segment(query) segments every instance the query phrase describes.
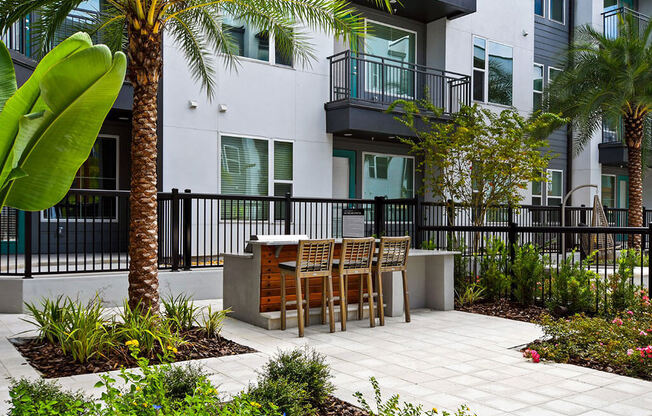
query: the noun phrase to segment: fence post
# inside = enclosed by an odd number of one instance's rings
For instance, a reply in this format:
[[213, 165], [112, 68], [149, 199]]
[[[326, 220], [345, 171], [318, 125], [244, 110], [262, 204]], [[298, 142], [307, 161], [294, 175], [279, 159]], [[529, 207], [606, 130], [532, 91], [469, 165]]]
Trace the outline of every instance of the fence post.
[[647, 207], [643, 206], [642, 211], [642, 221], [643, 227], [646, 222], [647, 222], [646, 213], [646, 208]]
[[[648, 289], [648, 294], [649, 296], [652, 292], [652, 260], [652, 246], [652, 222], [650, 222], [648, 228], [649, 228], [648, 233]], [[641, 258], [643, 255], [643, 253], [641, 253]]]
[[421, 248], [423, 243], [422, 230], [423, 222], [422, 213], [423, 215], [422, 206], [422, 197], [418, 195], [415, 199], [415, 225], [414, 248]]
[[180, 222], [179, 191], [177, 187], [172, 189], [171, 203], [172, 207], [171, 218], [171, 252], [172, 258], [171, 271], [175, 272], [179, 271], [180, 243]]
[[580, 223], [587, 225], [586, 212], [585, 208], [586, 208], [585, 204], [581, 204], [580, 217]]
[[192, 200], [190, 196], [191, 192], [191, 189], [187, 189], [183, 192], [187, 195], [183, 199], [183, 225], [182, 223], [183, 231], [183, 270], [188, 271], [191, 269], [192, 234]]
[[374, 233], [377, 238], [381, 238], [385, 233], [385, 218], [384, 211], [385, 201], [385, 197], [381, 196], [374, 197]]
[[[454, 226], [454, 219], [455, 213], [454, 202], [450, 199], [446, 202], [447, 220], [445, 225], [450, 226]], [[448, 252], [454, 249], [453, 235], [453, 231], [447, 231], [446, 236], [446, 245]]]
[[291, 193], [287, 192], [285, 195], [284, 218], [284, 231], [285, 235], [291, 235], [291, 224], [292, 208]]
[[510, 264], [513, 264], [515, 257], [515, 246], [517, 242], [517, 225], [514, 220], [514, 214], [512, 205], [510, 204], [508, 208], [508, 236], [509, 252]]
[[24, 256], [24, 278], [29, 279], [33, 278], [32, 269], [32, 212], [28, 211], [24, 211], [24, 220], [25, 224], [24, 231], [25, 235]]

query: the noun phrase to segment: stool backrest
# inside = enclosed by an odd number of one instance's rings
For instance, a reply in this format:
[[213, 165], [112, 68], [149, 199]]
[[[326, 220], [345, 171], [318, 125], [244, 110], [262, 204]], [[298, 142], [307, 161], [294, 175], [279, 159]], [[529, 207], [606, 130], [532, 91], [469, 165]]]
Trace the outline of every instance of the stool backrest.
[[327, 240], [300, 240], [297, 255], [297, 261], [296, 272], [312, 276], [330, 275], [332, 268], [334, 245], [334, 240], [331, 239]]
[[369, 273], [371, 269], [375, 245], [375, 240], [372, 236], [368, 238], [346, 238], [342, 240], [340, 263], [340, 273], [356, 274], [363, 273]]
[[402, 270], [406, 268], [411, 238], [408, 236], [403, 237], [381, 237], [377, 266], [381, 270]]

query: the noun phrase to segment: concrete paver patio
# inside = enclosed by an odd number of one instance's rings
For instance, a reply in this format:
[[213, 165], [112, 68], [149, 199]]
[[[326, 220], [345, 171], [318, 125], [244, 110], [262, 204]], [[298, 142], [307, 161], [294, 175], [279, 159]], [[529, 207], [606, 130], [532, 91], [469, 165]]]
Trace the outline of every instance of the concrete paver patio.
[[[388, 318], [384, 327], [368, 328], [368, 321], [350, 321], [346, 332], [329, 333], [327, 325], [307, 327], [305, 339], [297, 338], [296, 329], [284, 331], [268, 331], [234, 320], [226, 321], [223, 333], [225, 337], [257, 349], [258, 353], [228, 357], [199, 360], [223, 394], [234, 394], [256, 378], [256, 372], [275, 352], [306, 344], [326, 355], [331, 366], [338, 397], [354, 403], [353, 393], [359, 391], [372, 398], [369, 377], [376, 376], [386, 398], [395, 393], [400, 393], [402, 400], [423, 403], [426, 407], [452, 410], [465, 403], [480, 416], [505, 415], [597, 415], [652, 415], [652, 383], [580, 367], [553, 363], [534, 364], [522, 358], [518, 347], [540, 336], [540, 329], [532, 324], [455, 311], [445, 312], [419, 310], [413, 312], [411, 324], [407, 324], [400, 318]], [[7, 408], [9, 377], [39, 377], [6, 339], [29, 329], [29, 325], [20, 320], [21, 315], [0, 315], [0, 411], [4, 414]], [[83, 375], [58, 379], [63, 386], [92, 392], [99, 375]]]

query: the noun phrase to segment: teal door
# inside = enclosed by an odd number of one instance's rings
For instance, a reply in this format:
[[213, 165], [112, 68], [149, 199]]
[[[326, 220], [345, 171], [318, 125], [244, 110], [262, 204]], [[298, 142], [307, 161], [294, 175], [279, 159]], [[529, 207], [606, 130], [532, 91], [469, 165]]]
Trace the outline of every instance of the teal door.
[[333, 178], [332, 192], [333, 198], [340, 199], [355, 198], [356, 194], [355, 184], [356, 182], [356, 152], [352, 150], [333, 149], [333, 169], [332, 180]]
[[0, 243], [0, 254], [24, 254], [25, 237], [25, 217], [24, 212], [16, 210], [12, 208], [4, 208], [1, 215], [0, 222], [0, 232], [1, 236]]

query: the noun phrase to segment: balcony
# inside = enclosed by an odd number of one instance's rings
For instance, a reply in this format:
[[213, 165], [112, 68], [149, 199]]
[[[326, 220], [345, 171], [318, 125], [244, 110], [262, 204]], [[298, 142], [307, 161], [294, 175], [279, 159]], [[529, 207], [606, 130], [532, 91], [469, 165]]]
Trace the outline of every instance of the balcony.
[[[628, 151], [627, 147], [621, 138], [621, 129], [614, 129], [609, 127], [603, 123], [602, 134], [602, 143], [598, 144], [599, 152], [599, 161], [602, 165], [621, 167], [626, 167], [628, 164]], [[645, 159], [648, 167], [652, 167], [652, 151]]]
[[621, 22], [627, 19], [632, 19], [632, 21], [638, 28], [640, 34], [642, 34], [650, 20], [650, 18], [646, 15], [625, 7], [622, 7], [606, 11], [602, 13], [603, 19], [603, 34], [614, 40], [619, 36]]
[[470, 105], [471, 99], [470, 76], [441, 70], [383, 57], [348, 51], [329, 57], [330, 65], [330, 100], [325, 106], [327, 114], [327, 129], [328, 133], [367, 136], [408, 136], [412, 133], [394, 119], [394, 115], [385, 113], [391, 103], [398, 99], [415, 100], [427, 99], [436, 106], [444, 109], [443, 120], [458, 111], [463, 104]]

